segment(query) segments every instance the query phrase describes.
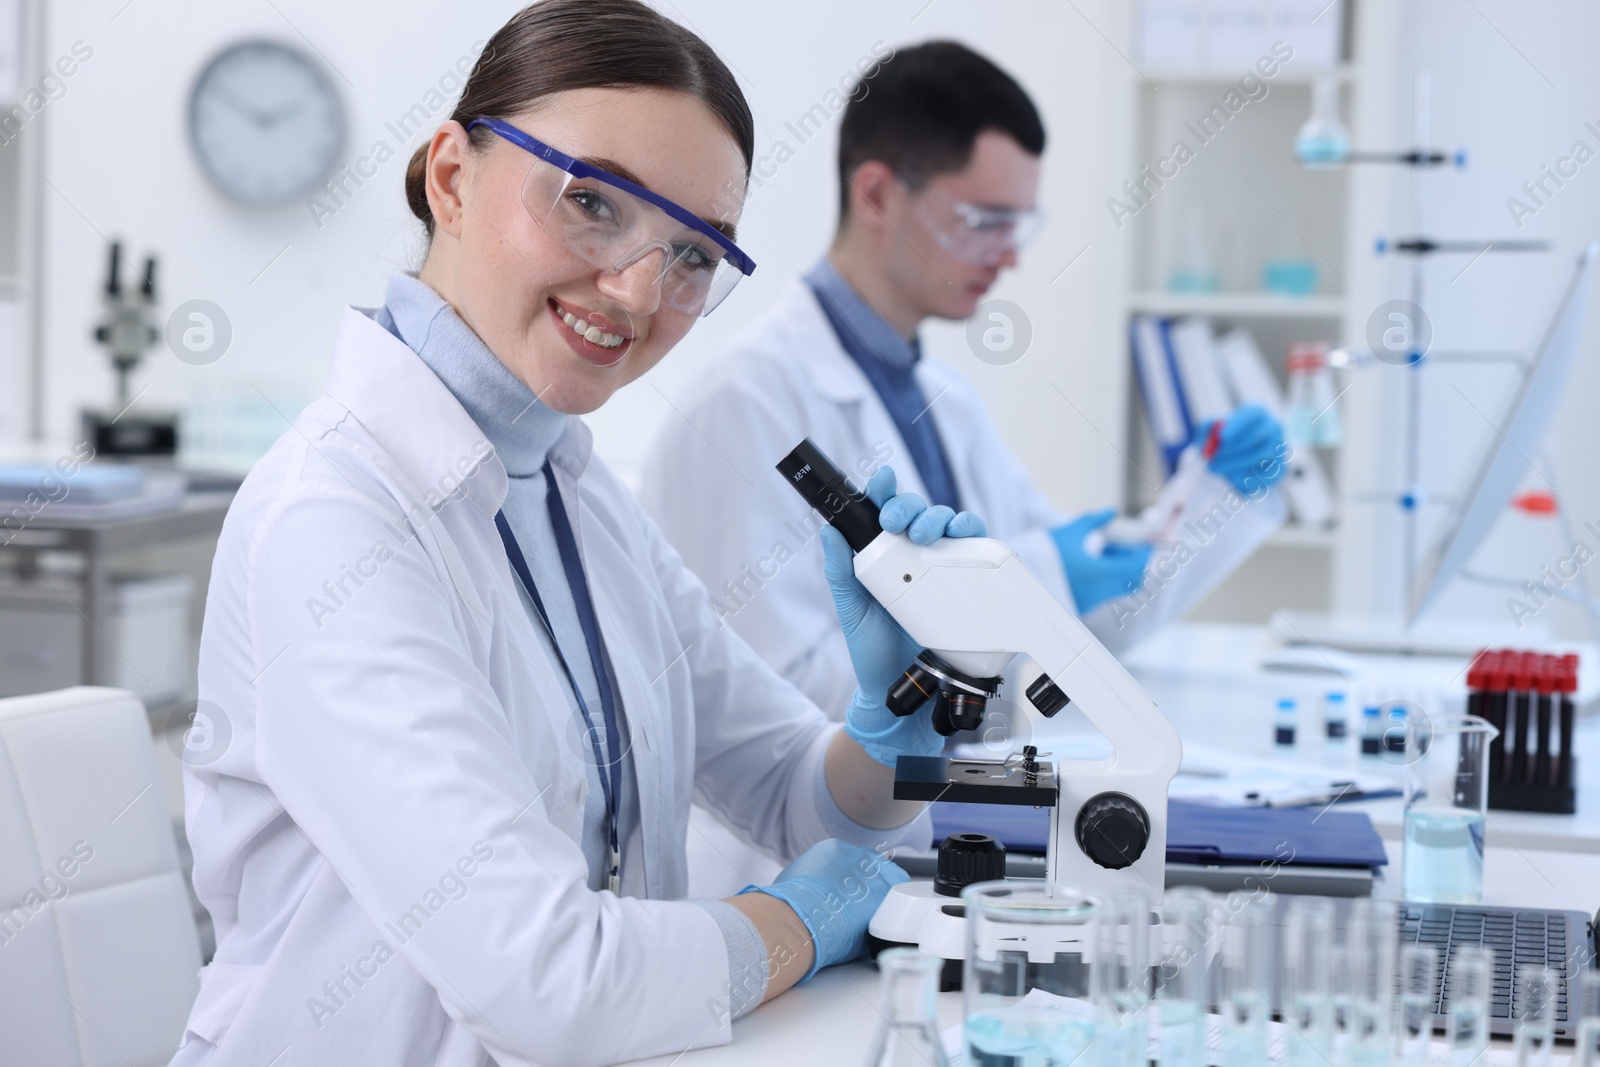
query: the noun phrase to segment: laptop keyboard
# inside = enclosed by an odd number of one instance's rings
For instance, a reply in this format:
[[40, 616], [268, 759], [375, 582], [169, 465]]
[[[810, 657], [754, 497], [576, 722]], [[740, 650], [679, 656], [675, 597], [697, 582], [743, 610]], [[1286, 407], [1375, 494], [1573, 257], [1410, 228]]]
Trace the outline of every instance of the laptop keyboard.
[[1435, 945], [1439, 954], [1436, 1013], [1448, 1014], [1451, 983], [1448, 968], [1458, 946], [1480, 944], [1496, 952], [1490, 1017], [1504, 1019], [1516, 1017], [1514, 972], [1524, 965], [1550, 966], [1559, 974], [1556, 1022], [1568, 1021], [1567, 915], [1563, 912], [1462, 906], [1404, 904], [1400, 913], [1400, 940]]

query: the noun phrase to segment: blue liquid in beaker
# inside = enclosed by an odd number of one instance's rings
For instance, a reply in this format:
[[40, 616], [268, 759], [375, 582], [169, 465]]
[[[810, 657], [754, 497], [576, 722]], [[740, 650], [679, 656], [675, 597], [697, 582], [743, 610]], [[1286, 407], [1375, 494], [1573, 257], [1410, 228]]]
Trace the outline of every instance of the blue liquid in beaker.
[[1404, 825], [1403, 880], [1405, 899], [1412, 901], [1442, 903], [1476, 903], [1482, 898], [1484, 838], [1484, 814], [1467, 809], [1418, 807], [1407, 811]]

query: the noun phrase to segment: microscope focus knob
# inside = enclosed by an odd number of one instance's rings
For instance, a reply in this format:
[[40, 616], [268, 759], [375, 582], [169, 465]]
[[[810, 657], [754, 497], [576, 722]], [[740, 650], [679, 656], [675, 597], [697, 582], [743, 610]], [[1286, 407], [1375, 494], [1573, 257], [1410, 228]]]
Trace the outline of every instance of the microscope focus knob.
[[1135, 798], [1119, 792], [1104, 792], [1092, 797], [1080, 808], [1075, 825], [1075, 836], [1080, 849], [1097, 864], [1108, 869], [1117, 870], [1129, 867], [1140, 858], [1150, 838], [1150, 821], [1145, 809]]
[[937, 871], [934, 883], [935, 893], [946, 896], [958, 896], [965, 886], [976, 883], [1003, 879], [1005, 875], [1005, 849], [995, 838], [987, 834], [960, 833], [947, 836], [940, 844], [937, 851]]

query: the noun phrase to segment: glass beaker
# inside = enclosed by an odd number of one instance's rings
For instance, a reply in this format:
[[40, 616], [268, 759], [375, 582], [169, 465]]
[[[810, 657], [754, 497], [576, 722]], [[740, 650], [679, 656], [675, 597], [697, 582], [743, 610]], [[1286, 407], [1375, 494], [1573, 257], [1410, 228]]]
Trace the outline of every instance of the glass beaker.
[[1094, 897], [1067, 886], [997, 881], [969, 885], [960, 893], [967, 912], [968, 941], [963, 977], [967, 1063], [975, 1067], [1069, 1067], [1089, 1049], [1095, 1032], [1095, 1008], [1089, 999], [1095, 988], [1091, 969], [1098, 938], [1099, 901]]
[[1402, 869], [1405, 898], [1410, 901], [1433, 903], [1478, 903], [1482, 898], [1484, 834], [1490, 742], [1499, 735], [1495, 726], [1476, 716], [1440, 717], [1408, 716], [1406, 727], [1407, 780]]
[[939, 978], [944, 960], [910, 947], [896, 947], [884, 951], [876, 958], [881, 974], [881, 1022], [865, 1067], [949, 1067], [940, 1039], [936, 1013]]

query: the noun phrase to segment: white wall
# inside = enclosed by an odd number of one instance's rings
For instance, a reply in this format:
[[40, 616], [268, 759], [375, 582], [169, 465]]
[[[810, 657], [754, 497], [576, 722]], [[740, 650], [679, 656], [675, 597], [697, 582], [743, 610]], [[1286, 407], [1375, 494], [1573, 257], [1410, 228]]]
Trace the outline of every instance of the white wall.
[[[52, 435], [68, 434], [83, 403], [109, 403], [113, 379], [89, 336], [107, 236], [121, 235], [137, 254], [152, 247], [163, 256], [163, 305], [199, 297], [223, 306], [236, 330], [232, 350], [217, 364], [196, 369], [158, 350], [135, 385], [151, 384], [140, 405], [181, 405], [192, 397], [270, 399], [288, 415], [320, 391], [340, 310], [346, 303], [377, 303], [390, 270], [420, 263], [420, 237], [400, 194], [404, 161], [420, 136], [401, 146], [384, 128], [517, 7], [475, 0], [449, 6], [406, 0], [384, 4], [287, 0], [220, 5], [192, 0], [94, 0], [52, 5], [51, 55], [82, 38], [95, 53], [49, 110], [48, 293], [48, 420]], [[1113, 499], [1121, 485], [1110, 445], [1123, 436], [1124, 377], [1115, 324], [1097, 312], [1118, 250], [1095, 235], [1103, 217], [1097, 190], [1112, 183], [1104, 150], [1128, 74], [1122, 59], [1071, 7], [1040, 0], [1001, 0], [982, 9], [946, 0], [863, 4], [834, 0], [780, 6], [720, 0], [662, 0], [663, 11], [701, 32], [735, 68], [758, 119], [758, 157], [773, 155], [782, 139], [795, 154], [756, 188], [741, 226], [742, 242], [761, 267], [664, 365], [591, 417], [603, 456], [631, 474], [678, 396], [721, 346], [824, 250], [835, 218], [835, 126], [803, 144], [785, 125], [825, 98], [879, 40], [895, 46], [939, 36], [955, 36], [996, 57], [1037, 95], [1051, 138], [1042, 197], [1052, 221], [1025, 266], [994, 293], [1025, 307], [1036, 339], [1028, 356], [1011, 368], [990, 368], [972, 357], [958, 328], [930, 329], [926, 344], [970, 373], [1008, 414], [1002, 425], [1054, 497], [1071, 506]], [[192, 159], [184, 124], [186, 96], [203, 62], [227, 43], [253, 33], [274, 36], [322, 52], [350, 106], [349, 160], [384, 139], [397, 156], [319, 230], [304, 205], [262, 214], [235, 209], [205, 185]], [[1078, 9], [1110, 28], [1124, 15], [1115, 0], [1079, 3]], [[1050, 387], [1053, 382], [1096, 418], [1091, 427]], [[1092, 240], [1095, 246], [1058, 282], [1050, 282]]]
[[[201, 297], [221, 304], [234, 322], [234, 348], [216, 365], [190, 368], [158, 349], [135, 385], [150, 384], [141, 406], [179, 406], [196, 397], [273, 404], [289, 416], [320, 391], [336, 322], [345, 303], [377, 303], [389, 271], [421, 262], [420, 232], [403, 205], [400, 173], [413, 142], [398, 145], [384, 128], [517, 8], [515, 3], [315, 3], [308, 0], [215, 4], [189, 0], [78, 0], [51, 4], [47, 62], [82, 40], [95, 51], [46, 111], [46, 417], [51, 436], [69, 436], [83, 404], [110, 402], [112, 374], [89, 336], [109, 236], [163, 255], [163, 305]], [[1020, 363], [1000, 369], [976, 361], [956, 326], [929, 327], [925, 344], [972, 375], [1001, 413], [1001, 431], [1060, 505], [1081, 508], [1121, 496], [1127, 395], [1124, 348], [1115, 311], [1129, 251], [1102, 208], [1125, 174], [1133, 75], [1124, 59], [1131, 5], [1124, 0], [995, 0], [980, 7], [965, 0], [823, 0], [785, 5], [724, 0], [660, 0], [663, 10], [701, 32], [734, 66], [758, 116], [758, 157], [786, 141], [796, 154], [754, 192], [741, 232], [760, 269], [658, 369], [591, 418], [604, 457], [631, 474], [677, 397], [723, 344], [822, 252], [834, 221], [833, 130], [802, 145], [784, 126], [816, 104], [878, 39], [893, 45], [952, 35], [996, 57], [1036, 95], [1050, 134], [1042, 201], [1052, 221], [1022, 266], [993, 294], [1019, 303], [1033, 320], [1034, 347]], [[1583, 136], [1585, 119], [1600, 122], [1600, 74], [1586, 50], [1600, 35], [1600, 9], [1584, 0], [1365, 0], [1394, 24], [1395, 86], [1405, 88], [1414, 63], [1434, 70], [1436, 142], [1471, 149], [1472, 166], [1436, 179], [1433, 216], [1439, 232], [1476, 238], [1516, 234], [1504, 201]], [[320, 230], [303, 205], [263, 214], [232, 208], [206, 186], [193, 162], [183, 123], [188, 92], [202, 64], [225, 44], [254, 33], [278, 37], [323, 53], [350, 107], [349, 161], [385, 139], [396, 157]], [[1463, 260], [1440, 260], [1428, 299], [1441, 346], [1530, 344], [1577, 247], [1600, 232], [1600, 160], [1592, 162], [1519, 232], [1554, 239], [1558, 255], [1486, 257], [1452, 285]], [[1493, 433], [1462, 399], [1463, 392], [1492, 419], [1510, 391], [1503, 371], [1432, 369], [1425, 479], [1449, 490]], [[1600, 383], [1594, 327], [1550, 443], [1575, 518], [1600, 520], [1600, 482], [1589, 465], [1600, 452], [1600, 426], [1587, 408]], [[1397, 606], [1389, 511], [1354, 503], [1336, 594], [1345, 607]], [[1395, 375], [1367, 377], [1352, 390], [1353, 426], [1371, 439], [1352, 453], [1351, 489], [1397, 487]], [[1552, 523], [1509, 518], [1478, 565], [1528, 578], [1565, 552]], [[1395, 174], [1363, 174], [1352, 208], [1369, 212], [1374, 234], [1402, 229], [1403, 186]], [[1459, 588], [1442, 610], [1505, 618], [1505, 593]], [[1406, 94], [1375, 82], [1364, 105], [1405, 130]], [[1399, 292], [1399, 275], [1383, 265], [1351, 297], [1369, 307]], [[1568, 608], [1541, 614], [1571, 633], [1579, 618]], [[1370, 254], [1361, 238], [1346, 259]]]
[[[1600, 8], [1580, 0], [1483, 0], [1465, 6], [1446, 0], [1412, 0], [1387, 14], [1373, 44], [1395, 53], [1392, 83], [1369, 86], [1369, 106], [1409, 145], [1413, 70], [1432, 71], [1433, 144], [1469, 150], [1468, 167], [1437, 174], [1430, 183], [1430, 232], [1464, 239], [1547, 238], [1555, 250], [1544, 254], [1490, 253], [1467, 269], [1472, 256], [1438, 256], [1427, 268], [1423, 302], [1435, 329], [1434, 351], [1533, 348], [1583, 246], [1600, 235], [1600, 158], [1589, 163], [1518, 229], [1505, 202], [1581, 139], [1600, 154], [1600, 136], [1584, 127], [1587, 120], [1600, 127], [1600, 77], [1588, 48], [1600, 35]], [[1435, 362], [1425, 370], [1421, 483], [1441, 494], [1461, 493], [1485, 450], [1498, 440], [1494, 426], [1515, 391], [1515, 369]], [[1575, 525], [1600, 518], [1600, 480], [1594, 469], [1600, 438], [1592, 404], [1600, 392], [1600, 316], [1592, 315], [1564, 405], [1547, 435], [1547, 458], [1532, 455], [1523, 488], [1546, 488], [1545, 473], [1559, 479], [1564, 504]], [[1350, 393], [1361, 441], [1347, 458], [1350, 490], [1398, 489], [1403, 482], [1400, 426], [1404, 370], [1382, 367], [1365, 372]], [[1389, 506], [1351, 502], [1347, 508], [1352, 529], [1336, 593], [1343, 607], [1395, 611], [1403, 601], [1397, 575], [1399, 524]], [[1556, 522], [1513, 513], [1504, 517], [1475, 560], [1475, 569], [1524, 581], [1569, 552]], [[1372, 236], [1407, 232], [1408, 185], [1396, 168], [1375, 168], [1363, 179]], [[1458, 581], [1432, 612], [1438, 618], [1480, 617], [1511, 623], [1505, 600], [1512, 593]], [[1363, 274], [1369, 284], [1352, 295], [1351, 329], [1359, 331], [1378, 302], [1405, 294], [1404, 264], [1392, 256]], [[1562, 604], [1537, 615], [1564, 637], [1589, 636], [1579, 610]], [[1423, 545], [1430, 543], [1448, 509], [1427, 509]], [[1586, 568], [1600, 592], [1600, 562]], [[1373, 262], [1369, 246], [1349, 253]], [[1598, 552], [1600, 538], [1579, 533]]]

